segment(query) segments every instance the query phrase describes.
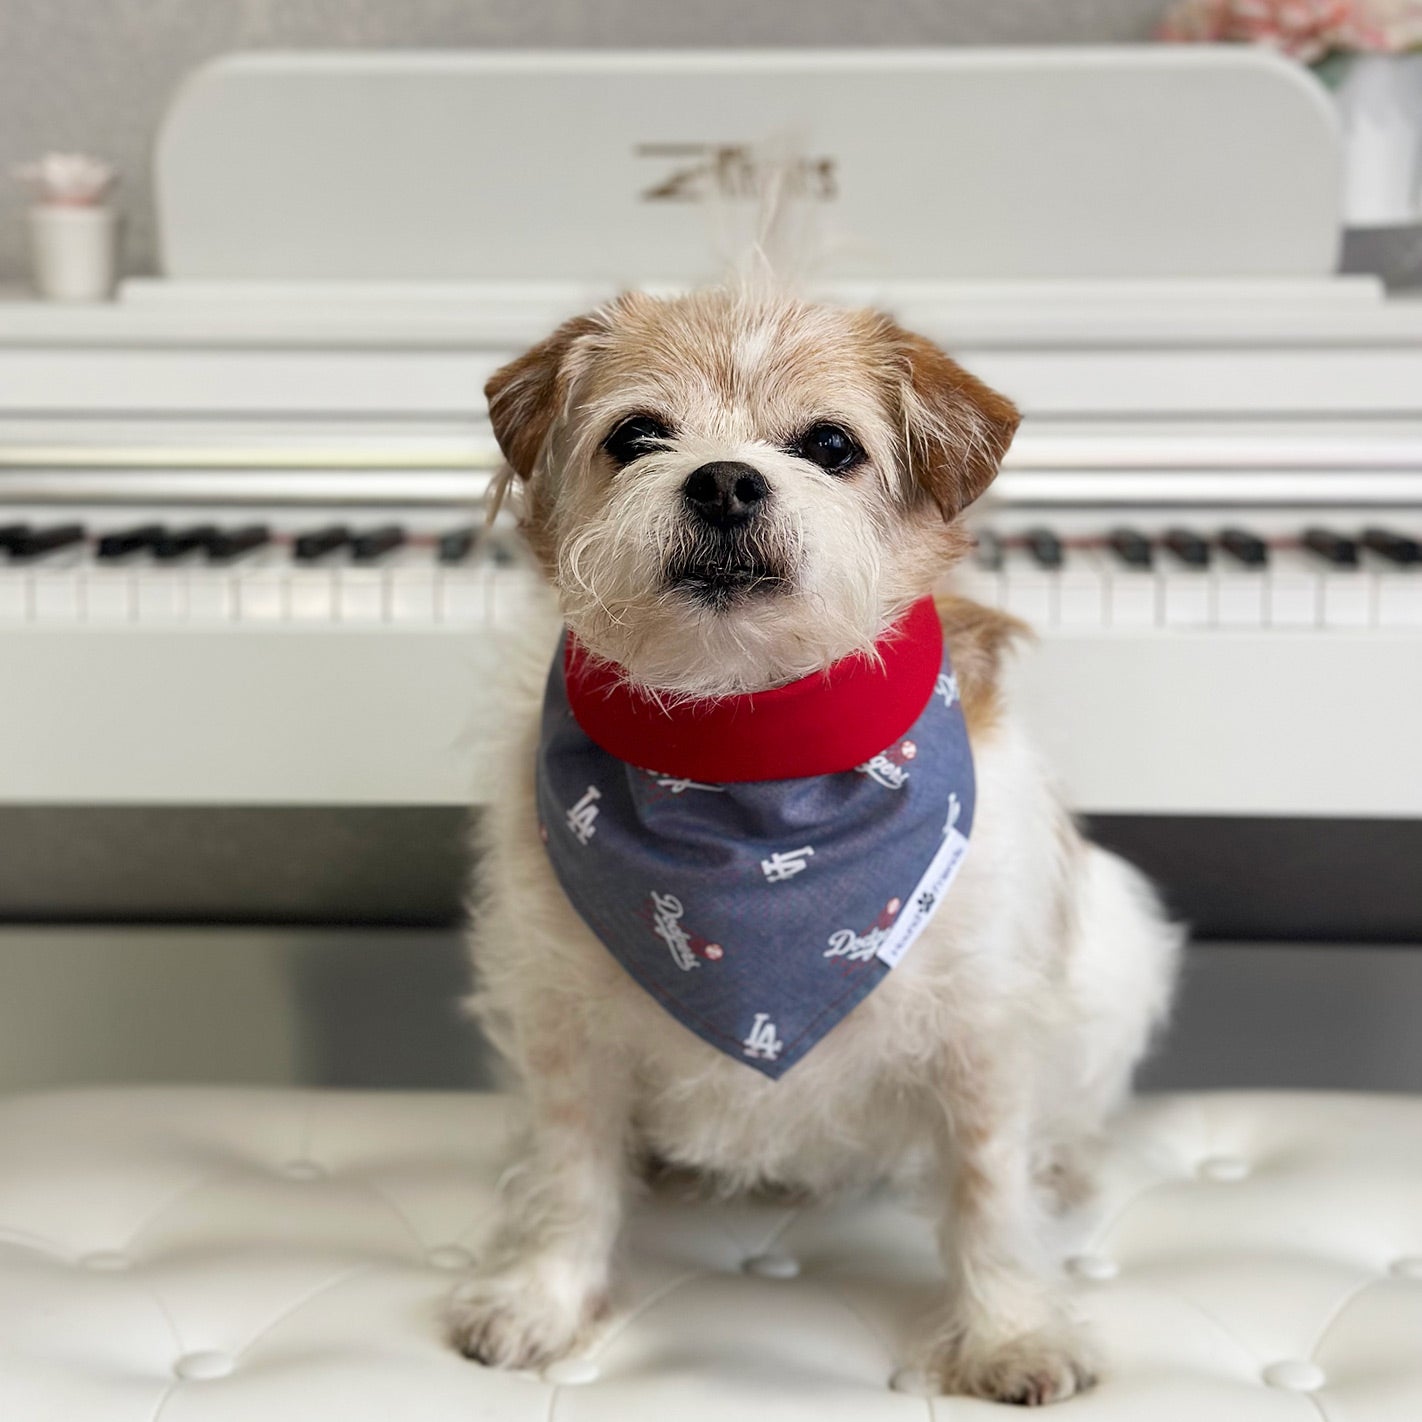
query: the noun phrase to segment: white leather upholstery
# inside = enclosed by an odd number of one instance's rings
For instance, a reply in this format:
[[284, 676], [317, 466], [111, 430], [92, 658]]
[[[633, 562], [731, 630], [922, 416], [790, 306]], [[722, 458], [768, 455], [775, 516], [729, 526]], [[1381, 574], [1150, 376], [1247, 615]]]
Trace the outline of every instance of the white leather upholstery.
[[[821, 1208], [651, 1200], [638, 1206], [614, 1321], [588, 1356], [541, 1378], [488, 1372], [458, 1358], [441, 1343], [440, 1308], [489, 1210], [503, 1143], [503, 1106], [497, 1097], [114, 1088], [16, 1097], [0, 1104], [0, 1417], [6, 1422], [479, 1422], [672, 1422], [868, 1422], [989, 1416], [986, 1403], [924, 1399], [889, 1388], [937, 1277], [929, 1226], [889, 1199]], [[1137, 1106], [1116, 1137], [1099, 1206], [1066, 1250], [1081, 1305], [1105, 1343], [1110, 1373], [1097, 1391], [1067, 1406], [1078, 1422], [1414, 1421], [1422, 1416], [1422, 1101], [1399, 1097], [1254, 1093], [1157, 1098]]]

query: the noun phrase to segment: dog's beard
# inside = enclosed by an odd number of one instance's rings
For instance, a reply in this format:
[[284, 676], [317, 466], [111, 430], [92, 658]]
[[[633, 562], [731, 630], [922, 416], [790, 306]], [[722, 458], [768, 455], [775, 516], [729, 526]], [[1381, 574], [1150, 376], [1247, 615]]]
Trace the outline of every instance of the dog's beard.
[[665, 586], [683, 593], [699, 605], [723, 612], [750, 600], [783, 594], [793, 589], [794, 579], [783, 550], [775, 548], [752, 526], [723, 534], [707, 529], [695, 529], [680, 540], [665, 565]]

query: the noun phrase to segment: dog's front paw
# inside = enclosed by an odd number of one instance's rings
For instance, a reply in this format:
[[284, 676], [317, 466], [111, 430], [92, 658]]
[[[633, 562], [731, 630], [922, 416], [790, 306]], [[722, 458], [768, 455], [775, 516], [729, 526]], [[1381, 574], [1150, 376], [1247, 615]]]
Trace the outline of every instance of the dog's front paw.
[[965, 1394], [994, 1401], [1025, 1406], [1038, 1406], [1063, 1401], [1095, 1384], [1095, 1367], [1087, 1348], [1073, 1330], [1065, 1326], [1010, 1336], [978, 1336], [966, 1331], [958, 1331], [934, 1348], [927, 1370], [945, 1393]]
[[572, 1280], [556, 1278], [557, 1271], [518, 1267], [479, 1276], [456, 1288], [447, 1310], [448, 1333], [453, 1346], [468, 1358], [490, 1366], [512, 1369], [539, 1369], [571, 1353], [592, 1325], [607, 1312], [606, 1295], [578, 1287]]

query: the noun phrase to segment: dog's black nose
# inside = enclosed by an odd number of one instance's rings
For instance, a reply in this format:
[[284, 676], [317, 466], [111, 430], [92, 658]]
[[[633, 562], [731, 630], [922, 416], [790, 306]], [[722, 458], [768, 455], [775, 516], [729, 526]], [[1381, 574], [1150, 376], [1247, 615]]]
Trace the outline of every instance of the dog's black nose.
[[770, 492], [763, 476], [751, 466], [740, 462], [718, 461], [701, 466], [688, 477], [683, 490], [685, 500], [700, 517], [715, 528], [728, 529], [749, 521]]

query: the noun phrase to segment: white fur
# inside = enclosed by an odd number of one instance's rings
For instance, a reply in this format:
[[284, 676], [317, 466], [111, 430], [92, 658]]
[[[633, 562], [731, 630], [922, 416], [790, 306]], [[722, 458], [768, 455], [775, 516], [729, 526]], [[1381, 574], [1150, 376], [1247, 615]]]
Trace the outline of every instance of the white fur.
[[[457, 1294], [449, 1319], [457, 1346], [492, 1365], [539, 1366], [579, 1345], [607, 1307], [615, 1242], [638, 1163], [649, 1157], [705, 1173], [725, 1190], [780, 1185], [823, 1193], [892, 1176], [918, 1182], [936, 1216], [946, 1279], [943, 1303], [922, 1342], [926, 1365], [945, 1388], [1008, 1401], [1047, 1402], [1070, 1396], [1093, 1376], [1091, 1350], [1071, 1319], [1047, 1240], [1051, 1213], [1080, 1192], [1103, 1121], [1127, 1094], [1133, 1068], [1167, 1009], [1181, 934], [1165, 921], [1150, 889], [1126, 864], [1081, 840], [1015, 718], [1006, 714], [974, 748], [978, 788], [971, 847], [947, 902], [898, 967], [789, 1074], [772, 1082], [694, 1037], [636, 985], [590, 932], [561, 892], [540, 841], [533, 790], [538, 708], [559, 614], [551, 606], [542, 629], [521, 629], [521, 668], [507, 697], [512, 740], [499, 758], [507, 773], [484, 820], [474, 952], [478, 1017], [522, 1083], [527, 1111], [521, 1164], [505, 1191], [505, 1208], [478, 1275]], [[734, 409], [717, 435], [702, 429], [670, 455], [647, 459], [633, 493], [583, 486], [559, 536], [556, 578], [564, 612], [575, 624], [609, 607], [642, 616], [674, 522], [674, 494], [687, 470], [706, 457], [751, 459], [777, 486], [787, 527], [798, 527], [808, 595], [802, 606], [719, 613], [665, 602], [666, 638], [636, 638], [645, 680], [672, 690], [714, 681], [712, 660], [739, 646], [741, 673], [778, 648], [796, 671], [796, 620], [823, 618], [830, 600], [872, 631], [893, 605], [892, 532], [882, 513], [893, 476], [874, 486], [808, 482], [790, 457], [764, 443]], [[842, 583], [824, 600], [813, 597], [815, 567], [837, 568]], [[774, 341], [754, 333], [737, 351], [773, 359]]]

